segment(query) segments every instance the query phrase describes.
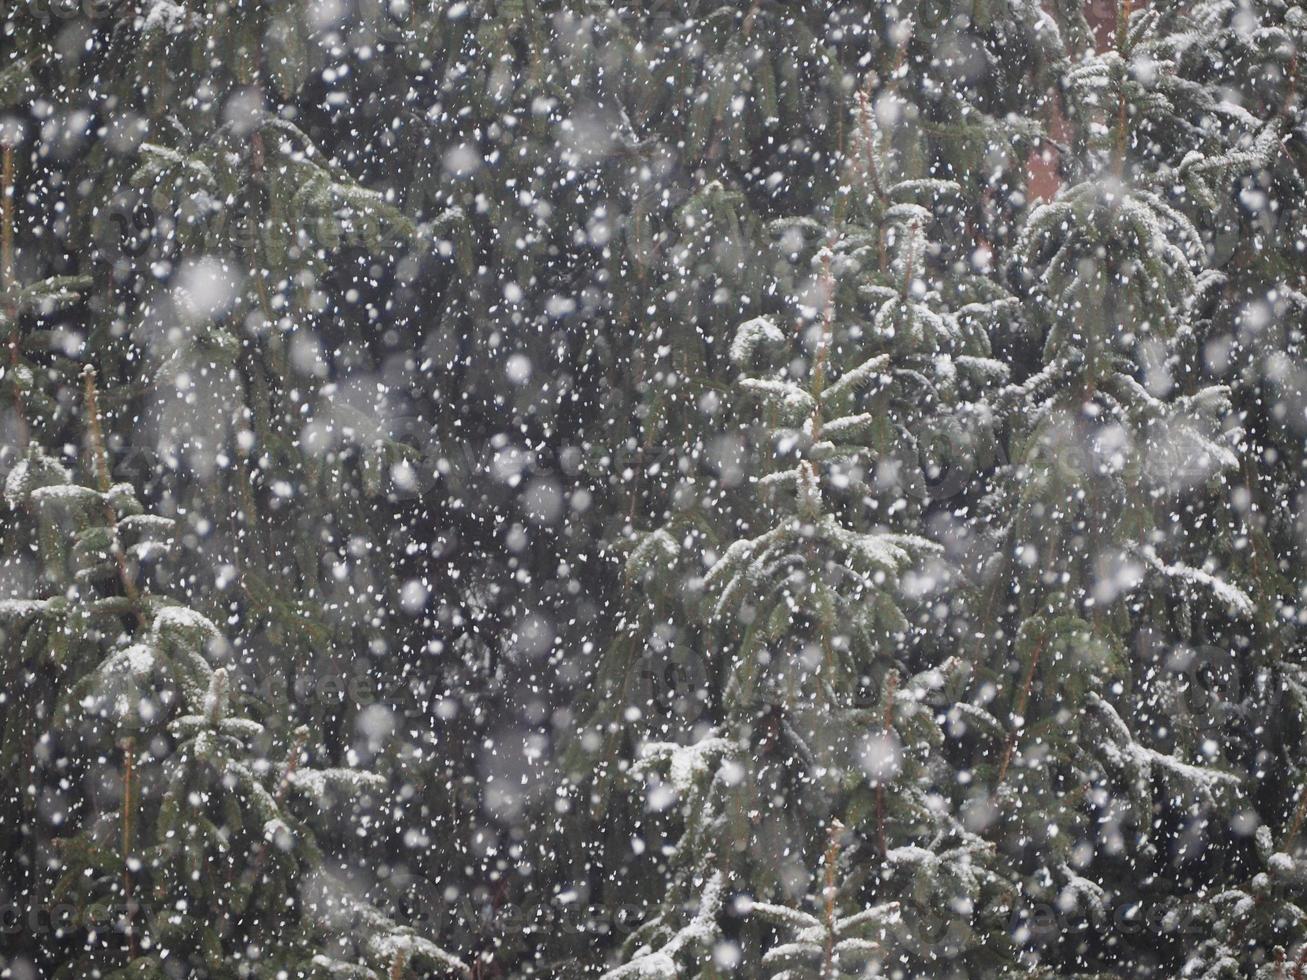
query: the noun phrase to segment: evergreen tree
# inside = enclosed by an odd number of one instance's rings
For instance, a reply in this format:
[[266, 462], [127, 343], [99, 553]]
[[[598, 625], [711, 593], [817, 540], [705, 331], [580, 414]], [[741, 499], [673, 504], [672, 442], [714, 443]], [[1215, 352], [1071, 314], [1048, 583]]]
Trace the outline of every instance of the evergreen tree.
[[363, 770], [302, 766], [310, 731], [302, 727], [269, 759], [270, 734], [262, 724], [239, 713], [227, 667], [211, 665], [230, 656], [219, 627], [191, 608], [152, 592], [149, 571], [169, 549], [175, 522], [145, 512], [129, 484], [111, 484], [93, 370], [85, 378], [89, 463], [95, 471], [96, 487], [75, 482], [67, 468], [33, 444], [5, 480], [6, 501], [13, 512], [30, 514], [39, 527], [37, 597], [4, 600], [0, 607], [11, 661], [20, 660], [33, 678], [53, 671], [55, 683], [49, 702], [28, 693], [6, 717], [6, 742], [17, 747], [25, 734], [46, 725], [30, 758], [55, 770], [66, 787], [82, 783], [100, 787], [86, 795], [68, 791], [55, 820], [64, 835], [34, 842], [41, 868], [58, 873], [46, 898], [68, 918], [50, 922], [58, 941], [76, 951], [62, 961], [57, 975], [172, 976], [177, 971], [215, 976], [238, 975], [237, 964], [248, 957], [257, 971], [378, 976], [363, 961], [394, 977], [419, 968], [469, 973], [463, 962], [333, 886], [312, 830], [313, 814], [385, 791], [385, 779]]
[[[1248, 683], [1246, 669], [1207, 662], [1222, 643], [1248, 644], [1247, 627], [1269, 620], [1239, 568], [1247, 545], [1204, 529], [1220, 527], [1248, 447], [1228, 387], [1210, 384], [1202, 369], [1229, 280], [1212, 265], [1220, 198], [1275, 165], [1284, 142], [1282, 112], [1255, 115], [1214, 97], [1212, 86], [1237, 44], [1232, 9], [1136, 10], [1124, 5], [1114, 33], [1096, 36], [1078, 9], [1055, 10], [1028, 81], [1051, 86], [1042, 111], [1055, 128], [1060, 184], [1049, 202], [1029, 199], [1007, 221], [1021, 231], [959, 241], [976, 251], [951, 254], [947, 223], [954, 214], [985, 213], [974, 184], [934, 177], [954, 172], [948, 140], [915, 142], [903, 106], [939, 63], [904, 61], [900, 78], [862, 95], [847, 159], [865, 158], [862, 187], [849, 178], [824, 218], [783, 222], [790, 252], [822, 247], [826, 269], [843, 256], [868, 301], [865, 332], [886, 350], [877, 400], [857, 433], [879, 481], [841, 480], [884, 527], [934, 531], [963, 565], [942, 571], [918, 560], [911, 580], [926, 609], [862, 647], [862, 687], [801, 695], [784, 706], [791, 718], [815, 710], [830, 727], [844, 705], [854, 723], [813, 750], [796, 730], [788, 753], [796, 778], [768, 781], [751, 813], [773, 808], [806, 829], [837, 816], [864, 834], [871, 872], [865, 902], [915, 899], [940, 930], [893, 951], [910, 972], [1154, 968], [1171, 961], [1198, 976], [1272, 968], [1271, 950], [1287, 942], [1298, 916], [1278, 893], [1258, 920], [1264, 935], [1223, 934], [1190, 951], [1178, 941], [1140, 945], [1111, 918], [1123, 909], [1171, 910], [1152, 920], [1168, 936], [1256, 905], [1273, 878], [1255, 871], [1270, 861], [1292, 876], [1263, 826], [1258, 854], [1204, 858], [1215, 826], [1257, 827], [1240, 749], [1262, 742], [1282, 712], [1271, 670]], [[819, 554], [837, 555], [819, 528], [813, 464], [795, 474], [759, 475], [763, 485], [791, 482], [810, 522], [805, 557], [767, 563], [768, 534], [709, 552], [707, 583], [728, 583], [714, 614]], [[780, 650], [809, 631], [833, 630], [827, 649], [856, 651], [879, 601], [856, 593], [848, 609], [789, 620], [768, 636], [769, 607], [743, 606], [744, 635], [774, 637]], [[784, 454], [821, 447], [820, 397], [780, 378], [743, 383], [763, 396], [774, 421], [791, 428]], [[686, 523], [648, 537], [632, 554], [634, 579], [683, 582], [681, 549], [703, 538]], [[691, 881], [705, 881], [703, 828], [728, 809], [720, 792], [686, 794], [683, 838], [674, 851]], [[773, 321], [749, 320], [732, 350], [746, 364], [787, 338]], [[907, 735], [896, 686], [904, 671], [925, 669], [910, 686], [936, 737]], [[777, 851], [815, 865], [813, 840], [796, 831], [756, 850], [774, 871]], [[947, 472], [961, 471], [945, 501], [884, 474]], [[862, 731], [873, 763], [849, 767], [843, 797], [821, 794], [822, 779], [841, 772]], [[1245, 744], [1223, 699], [1249, 689], [1256, 730]], [[824, 376], [828, 347], [819, 340], [783, 370]], [[729, 879], [744, 896], [766, 897], [782, 883], [745, 870]], [[734, 772], [750, 774], [766, 757], [746, 736], [734, 751]], [[1078, 919], [1078, 928], [1040, 933], [1038, 909]], [[731, 673], [709, 670], [723, 688], [707, 700], [731, 717]], [[760, 673], [801, 660], [766, 648], [757, 659]], [[1256, 880], [1212, 905], [1209, 896], [1248, 873]], [[800, 278], [778, 289], [821, 309]], [[906, 819], [914, 792], [929, 786], [922, 815]], [[917, 386], [895, 399], [893, 366]], [[739, 935], [752, 935], [745, 915], [727, 913]], [[880, 709], [857, 708], [880, 684]], [[946, 232], [942, 245], [926, 246], [929, 228]], [[672, 889], [668, 907], [695, 907]], [[720, 839], [743, 839], [721, 819]], [[935, 171], [904, 173], [907, 160]], [[881, 571], [890, 585], [905, 566]]]

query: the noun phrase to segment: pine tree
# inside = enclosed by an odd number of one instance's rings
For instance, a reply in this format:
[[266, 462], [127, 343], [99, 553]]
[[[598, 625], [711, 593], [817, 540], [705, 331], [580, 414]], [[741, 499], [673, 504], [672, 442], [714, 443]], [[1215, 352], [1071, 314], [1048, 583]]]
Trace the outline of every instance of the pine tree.
[[[1212, 738], [1218, 704], [1198, 702], [1184, 651], [1230, 641], [1267, 616], [1239, 567], [1248, 548], [1208, 534], [1248, 450], [1227, 387], [1205, 380], [1200, 365], [1228, 294], [1227, 276], [1212, 268], [1212, 213], [1235, 186], [1275, 166], [1286, 124], [1277, 110], [1259, 118], [1213, 97], [1212, 80], [1236, 46], [1229, 7], [1168, 13], [1124, 6], [1105, 44], [1075, 9], [1059, 9], [1045, 25], [1033, 84], [1052, 84], [1056, 95], [1023, 103], [1052, 121], [1061, 177], [1050, 201], [1030, 200], [1011, 222], [1021, 232], [989, 237], [980, 252], [951, 257], [952, 240], [928, 246], [927, 230], [947, 231], [952, 215], [985, 214], [967, 164], [958, 170], [946, 138], [917, 144], [904, 122], [919, 75], [908, 54], [899, 77], [862, 93], [846, 159], [863, 162], [825, 215], [778, 224], [790, 253], [820, 249], [819, 267], [852, 270], [873, 340], [893, 337], [860, 432], [881, 483], [843, 483], [890, 528], [919, 532], [927, 520], [969, 543], [976, 565], [934, 573], [934, 594], [959, 621], [946, 629], [906, 617], [861, 648], [864, 679], [843, 691], [795, 685], [784, 708], [795, 715], [814, 708], [838, 719], [841, 693], [862, 727], [880, 729], [872, 755], [895, 760], [889, 781], [874, 767], [850, 779], [857, 790], [808, 814], [786, 801], [788, 853], [802, 852], [803, 829], [832, 811], [866, 832], [882, 865], [872, 895], [955, 909], [926, 963], [1014, 965], [1022, 947], [1053, 969], [1128, 963], [1137, 955], [1116, 935], [1096, 957], [1070, 933], [1045, 941], [1022, 924], [1007, 943], [1007, 925], [1041, 904], [1083, 918], [1101, 935], [1114, 911], [1133, 902], [1200, 910], [1205, 922], [1225, 913], [1178, 897], [1172, 876], [1191, 866], [1216, 825], [1253, 822], [1239, 733], [1224, 744]], [[747, 638], [760, 633], [781, 649], [834, 623], [851, 634], [883, 605], [855, 591], [839, 614], [784, 618], [739, 600], [789, 583], [783, 537], [765, 530], [706, 557], [712, 614], [741, 609]], [[779, 349], [777, 377], [743, 381], [762, 401], [785, 454], [842, 453], [838, 437], [823, 446], [822, 392], [788, 378], [822, 376], [845, 337], [809, 342], [807, 365], [786, 358], [787, 332], [763, 317], [742, 326], [731, 353], [751, 368]], [[695, 516], [644, 538], [632, 553], [628, 577], [656, 595], [683, 573], [684, 549], [705, 539]], [[1266, 946], [1246, 936], [1221, 937], [1189, 963], [1259, 964], [1297, 916], [1276, 900], [1265, 918]], [[723, 793], [685, 795], [684, 835], [673, 857], [703, 881], [703, 830], [729, 811]], [[959, 479], [948, 520], [927, 493], [883, 478], [890, 462], [938, 474], [942, 457], [984, 480]], [[813, 523], [810, 549], [837, 552], [817, 524], [817, 466], [770, 473], [762, 454], [759, 484], [791, 487], [791, 506]], [[937, 733], [933, 752], [903, 733], [895, 685], [908, 667], [927, 668], [911, 685]], [[850, 727], [813, 750], [796, 730], [790, 755], [797, 770], [838, 771], [857, 729]], [[783, 281], [782, 294], [803, 296], [809, 308], [833, 310], [836, 274], [826, 270], [815, 290], [798, 277]], [[950, 786], [934, 799], [935, 821], [907, 817], [914, 788]], [[734, 750], [734, 771], [747, 773], [764, 757], [746, 737]], [[734, 664], [706, 700], [730, 717]], [[890, 365], [912, 367], [916, 392], [896, 397]], [[745, 872], [729, 879], [746, 896], [778, 885]], [[1138, 883], [1119, 878], [1113, 860], [1153, 871]], [[911, 172], [912, 160], [961, 177], [957, 182]], [[851, 707], [876, 685], [882, 690], [879, 711]], [[758, 672], [793, 669], [767, 648]], [[965, 642], [958, 668], [931, 659]], [[898, 952], [906, 964], [927, 948], [919, 938]], [[1278, 686], [1265, 674], [1246, 689], [1270, 693]], [[1188, 886], [1220, 891], [1215, 878], [1196, 877]], [[793, 784], [770, 782], [773, 806]], [[1279, 710], [1254, 693], [1259, 718]], [[956, 366], [958, 382], [941, 385], [941, 368]], [[880, 570], [890, 585], [903, 566]]]
[[[58, 908], [70, 907], [69, 922], [57, 922], [60, 943], [83, 947], [62, 961], [59, 975], [170, 976], [176, 967], [226, 976], [243, 956], [258, 955], [258, 969], [331, 973], [337, 962], [361, 975], [381, 975], [349, 964], [354, 957], [394, 976], [420, 967], [468, 974], [467, 966], [431, 942], [335, 890], [312, 828], [315, 812], [386, 791], [384, 779], [366, 771], [303, 766], [310, 731], [300, 728], [289, 746], [275, 747], [264, 725], [240, 713], [227, 666], [212, 666], [230, 655], [217, 625], [191, 608], [156, 593], [143, 581], [170, 547], [175, 522], [146, 513], [129, 485], [111, 484], [93, 370], [84, 372], [89, 462], [97, 485], [84, 485], [34, 443], [6, 480], [6, 501], [13, 512], [30, 514], [40, 528], [39, 595], [2, 604], [7, 649], [22, 655], [33, 672], [54, 669], [59, 685], [51, 703], [29, 703], [36, 716], [10, 718], [12, 734], [45, 724], [35, 757], [58, 763], [66, 781], [99, 782], [104, 792], [68, 796], [65, 834], [36, 844], [44, 865], [58, 872], [47, 898]], [[276, 763], [265, 756], [269, 748], [285, 757]]]
[[[672, 766], [672, 791], [688, 792], [691, 771], [702, 770], [707, 786], [686, 799], [685, 828], [672, 858], [693, 881], [704, 882], [709, 854], [744, 894], [767, 896], [785, 883], [777, 852], [805, 864], [813, 824], [846, 806], [855, 823], [870, 827], [886, 871], [870, 888], [910, 892], [927, 916], [939, 907], [934, 895], [920, 890], [923, 859], [948, 881], [973, 881], [971, 899], [998, 880], [980, 867], [971, 868], [973, 853], [993, 851], [944, 814], [922, 786], [950, 770], [940, 754], [944, 738], [930, 706], [964, 665], [954, 658], [914, 676], [900, 688], [895, 648], [910, 627], [897, 596], [901, 575], [942, 552], [933, 541], [894, 528], [920, 526], [923, 472], [971, 464], [989, 420], [975, 397], [1005, 376], [1003, 365], [991, 359], [985, 329], [1009, 301], [1003, 292], [963, 287], [959, 296], [972, 300], [956, 313], [932, 286], [926, 231], [959, 185], [911, 173], [913, 153], [885, 138], [864, 95], [853, 110], [860, 146], [849, 158], [859, 189], [843, 188], [833, 217], [844, 222], [825, 242], [804, 245], [817, 223], [782, 221], [775, 228], [781, 250], [810, 254], [814, 269], [796, 331], [808, 357], [794, 358], [794, 340], [770, 317], [753, 318], [740, 326], [731, 348], [742, 394], [759, 404], [762, 420], [755, 438], [766, 473], [756, 481], [764, 496], [759, 532], [724, 546], [702, 582], [705, 627], [724, 640], [730, 658], [709, 670], [717, 685], [707, 697], [736, 735], [722, 768]], [[627, 575], [656, 589], [680, 557], [679, 535], [688, 543], [698, 536], [689, 524], [653, 532], [632, 551]], [[711, 732], [682, 751], [698, 753], [722, 743], [723, 735]], [[664, 912], [655, 931], [670, 928]], [[897, 865], [912, 869], [895, 881]]]

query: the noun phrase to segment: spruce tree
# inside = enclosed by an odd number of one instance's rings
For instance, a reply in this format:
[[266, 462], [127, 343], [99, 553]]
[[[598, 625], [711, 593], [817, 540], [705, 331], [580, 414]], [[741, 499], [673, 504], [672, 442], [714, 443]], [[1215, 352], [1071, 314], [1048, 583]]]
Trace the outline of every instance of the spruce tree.
[[[1297, 790], [1270, 796], [1245, 766], [1280, 723], [1297, 731], [1297, 707], [1279, 698], [1294, 686], [1238, 662], [1259, 624], [1276, 621], [1241, 568], [1256, 539], [1227, 536], [1229, 507], [1252, 466], [1231, 388], [1208, 380], [1214, 329], [1232, 295], [1216, 243], [1231, 231], [1223, 200], [1265, 207], [1246, 182], [1265, 181], [1284, 153], [1285, 111], [1272, 105], [1259, 116], [1214, 95], [1249, 30], [1230, 9], [1136, 10], [1118, 9], [1113, 30], [1096, 32], [1078, 9], [1057, 8], [1032, 47], [1021, 85], [1010, 77], [999, 92], [1015, 99], [1017, 131], [1058, 161], [1049, 201], [1012, 193], [998, 234], [951, 234], [955, 217], [996, 213], [972, 167], [956, 161], [959, 129], [915, 130], [906, 120], [938, 109], [923, 97], [939, 58], [913, 58], [909, 39], [897, 78], [869, 78], [845, 154], [844, 186], [823, 216], [777, 223], [791, 254], [824, 248], [819, 267], [851, 269], [867, 312], [850, 303], [850, 333], [880, 340], [888, 354], [874, 404], [856, 438], [882, 482], [841, 481], [881, 527], [936, 534], [955, 568], [921, 561], [881, 573], [885, 585], [906, 574], [919, 611], [865, 646], [862, 684], [791, 700], [783, 725], [812, 710], [833, 726], [843, 704], [857, 725], [813, 749], [800, 731], [787, 732], [792, 781], [771, 780], [753, 815], [774, 807], [807, 831], [838, 816], [861, 838], [868, 872], [863, 901], [913, 901], [939, 931], [906, 939], [891, 954], [907, 972], [1174, 968], [1198, 975], [1283, 969], [1298, 915], [1285, 889], [1293, 860], [1261, 820], [1286, 820]], [[684, 775], [649, 798], [681, 795], [685, 828], [669, 862], [700, 888], [722, 858], [701, 843], [707, 826], [738, 847], [745, 834], [726, 821], [726, 785], [747, 786], [767, 757], [746, 735], [692, 793]], [[802, 565], [768, 565], [765, 534], [700, 557], [729, 602]], [[776, 444], [786, 456], [822, 446], [815, 394], [780, 378], [741, 384], [762, 396], [775, 423], [805, 429]], [[684, 581], [682, 550], [704, 538], [689, 520], [649, 536], [632, 551], [632, 582]], [[742, 647], [747, 672], [804, 662], [781, 652], [809, 629], [821, 636], [821, 613], [790, 619], [772, 636], [766, 601], [743, 608], [742, 635], [775, 637], [777, 649]], [[810, 552], [832, 556], [805, 472], [769, 474], [766, 442], [756, 458], [759, 484], [795, 483]], [[714, 940], [742, 944], [746, 972], [760, 970], [758, 927], [726, 900]], [[821, 647], [856, 650], [880, 601], [858, 595]], [[746, 321], [732, 350], [745, 363], [788, 339], [774, 321]], [[786, 884], [745, 868], [727, 878], [741, 895], [768, 903]], [[818, 310], [829, 273], [783, 279], [781, 291]], [[779, 849], [816, 872], [816, 839], [790, 830]], [[783, 369], [823, 377], [829, 349], [818, 340]], [[666, 932], [677, 908], [701, 918], [678, 883], [653, 928]], [[731, 671], [707, 671], [720, 686], [707, 703], [731, 717]], [[919, 396], [894, 398], [891, 366], [910, 365]], [[902, 700], [929, 718], [932, 736], [907, 736]], [[1219, 828], [1234, 828], [1251, 846], [1210, 852]], [[1020, 179], [1021, 153], [1005, 156], [993, 149], [1001, 179]], [[723, 735], [682, 730], [673, 718], [663, 728], [704, 747]], [[929, 819], [905, 819], [914, 791], [925, 789]], [[924, 490], [908, 481], [952, 469], [954, 480]], [[777, 843], [755, 846], [767, 871], [778, 869]], [[1206, 922], [1224, 927], [1195, 947], [1185, 939]], [[860, 733], [869, 750], [859, 771], [847, 752]], [[848, 782], [842, 797], [821, 792], [834, 773]], [[1228, 708], [1233, 694], [1251, 711], [1239, 719]], [[1051, 932], [1037, 921], [1042, 910], [1060, 917]], [[905, 185], [925, 199], [896, 200]], [[849, 178], [861, 153], [861, 186]], [[1232, 915], [1265, 931], [1255, 938]]]
[[[242, 714], [225, 665], [231, 651], [220, 629], [202, 614], [149, 588], [150, 571], [170, 549], [175, 521], [146, 513], [129, 485], [111, 483], [93, 370], [84, 372], [88, 437], [85, 457], [96, 484], [77, 483], [68, 469], [33, 442], [5, 481], [6, 504], [36, 523], [37, 595], [0, 604], [10, 663], [21, 662], [31, 678], [53, 675], [54, 687], [46, 701], [30, 686], [6, 719], [7, 760], [31, 763], [22, 779], [48, 767], [66, 789], [59, 813], [42, 815], [63, 833], [31, 842], [40, 871], [28, 880], [49, 910], [53, 944], [67, 948], [56, 975], [166, 977], [178, 974], [237, 975], [244, 960], [259, 974], [291, 971], [301, 975], [405, 976], [405, 970], [469, 973], [464, 962], [348, 894], [330, 875], [312, 830], [315, 813], [385, 791], [384, 778], [358, 769], [305, 766], [310, 734], [303, 726], [281, 747], [261, 723]], [[21, 744], [34, 731], [41, 732], [34, 747]]]

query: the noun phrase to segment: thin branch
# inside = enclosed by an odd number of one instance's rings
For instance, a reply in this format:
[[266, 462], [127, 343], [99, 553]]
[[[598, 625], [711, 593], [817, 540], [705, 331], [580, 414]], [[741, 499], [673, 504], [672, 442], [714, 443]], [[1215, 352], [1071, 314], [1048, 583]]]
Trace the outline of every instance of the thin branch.
[[126, 919], [126, 932], [128, 940], [129, 959], [134, 960], [138, 954], [138, 941], [134, 930], [132, 900], [134, 884], [131, 863], [133, 833], [132, 818], [134, 805], [133, 794], [135, 787], [135, 739], [129, 736], [121, 742], [124, 766], [123, 777], [121, 822], [121, 848], [124, 865], [123, 872], [123, 896]]
[[825, 868], [824, 908], [826, 929], [822, 970], [821, 974], [822, 980], [833, 980], [836, 976], [834, 961], [834, 955], [836, 936], [836, 867], [839, 851], [839, 837], [845, 827], [836, 819], [830, 826], [824, 862]]
[[1034, 649], [1024, 682], [1012, 711], [1011, 726], [1002, 761], [997, 777], [995, 788], [996, 790], [1003, 785], [1015, 752], [1021, 727], [1024, 727], [1024, 719], [1036, 671], [1045, 643], [1045, 639], [1042, 635]]
[[[1113, 154], [1113, 172], [1117, 178], [1123, 178], [1125, 173], [1127, 116], [1127, 103], [1124, 76], [1118, 88], [1117, 118]], [[1121, 0], [1116, 27], [1116, 44], [1118, 53], [1125, 59], [1126, 55], [1125, 49], [1128, 39], [1129, 22], [1132, 11], [1132, 0]]]
[[14, 268], [14, 246], [15, 230], [14, 205], [15, 183], [13, 145], [7, 141], [0, 145], [0, 296], [4, 317], [9, 322], [9, 334], [7, 339], [10, 380], [13, 387], [13, 395], [19, 446], [25, 448], [29, 440], [29, 435], [24, 399], [17, 375], [20, 364], [20, 349], [21, 339], [16, 292], [16, 278]]
[[[300, 758], [308, 739], [308, 729], [304, 728], [297, 732], [288, 757], [286, 765], [274, 795], [274, 803], [279, 811], [285, 800], [293, 777], [298, 768]], [[270, 841], [266, 836], [261, 843], [246, 879], [251, 883], [251, 901], [253, 894], [253, 887], [261, 876], [268, 857]]]
[[1291, 854], [1307, 813], [1307, 783], [1305, 783], [1300, 793], [1298, 803], [1292, 821], [1281, 848], [1282, 852]]
[[[885, 789], [883, 780], [876, 780], [875, 795], [877, 830], [877, 844], [882, 860], [887, 854], [887, 846], [885, 830], [886, 815], [885, 810]], [[886, 702], [882, 726], [883, 732], [887, 737], [893, 726], [893, 708], [895, 695], [899, 678], [897, 672], [891, 672], [886, 681]]]
[[[103, 494], [107, 494], [112, 485], [99, 405], [95, 369], [88, 364], [82, 373], [84, 384], [87, 427], [93, 466], [99, 491]], [[114, 557], [123, 593], [131, 601], [140, 625], [144, 625], [144, 615], [139, 606], [139, 593], [118, 536], [118, 517], [113, 505], [106, 499], [104, 503], [105, 519], [111, 533], [110, 549]]]

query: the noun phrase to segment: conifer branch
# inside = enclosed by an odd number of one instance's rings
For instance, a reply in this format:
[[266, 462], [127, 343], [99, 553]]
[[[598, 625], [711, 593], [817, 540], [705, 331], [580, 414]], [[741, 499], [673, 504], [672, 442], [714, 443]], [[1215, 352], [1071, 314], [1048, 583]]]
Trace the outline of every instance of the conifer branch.
[[[99, 405], [95, 370], [89, 363], [82, 372], [84, 384], [87, 428], [93, 465], [100, 494], [107, 494], [112, 485]], [[111, 537], [109, 546], [116, 564], [118, 575], [123, 592], [131, 603], [139, 626], [145, 626], [145, 616], [139, 604], [140, 595], [120, 542], [118, 531], [118, 517], [113, 504], [107, 498], [104, 503], [105, 520]]]
[[[1113, 173], [1119, 179], [1124, 177], [1126, 156], [1127, 128], [1127, 112], [1126, 79], [1123, 73], [1118, 90], [1117, 116], [1114, 141], [1113, 158]], [[1116, 48], [1122, 59], [1126, 59], [1126, 48], [1128, 41], [1129, 23], [1132, 12], [1132, 0], [1121, 0], [1116, 25]]]
[[[274, 805], [279, 811], [284, 803], [308, 739], [309, 733], [307, 727], [301, 727], [296, 733], [283, 771], [273, 798]], [[261, 842], [246, 878], [251, 887], [249, 902], [253, 900], [253, 889], [260, 879], [267, 860], [271, 841], [266, 836]]]
[[237, 514], [243, 517], [244, 528], [237, 530], [237, 540], [247, 545], [249, 554], [259, 563], [267, 563], [267, 548], [260, 522], [258, 503], [255, 495], [253, 475], [254, 469], [250, 449], [242, 438], [242, 432], [249, 431], [253, 440], [256, 427], [253, 409], [246, 402], [246, 388], [241, 386], [238, 405], [232, 420], [232, 430], [234, 434], [235, 463], [234, 471], [239, 501], [239, 510], [231, 516], [235, 525]]
[[[866, 90], [872, 84], [869, 76], [865, 87], [857, 93], [859, 109], [859, 124], [862, 135], [865, 160], [864, 168], [867, 181], [879, 208], [883, 211], [888, 201], [881, 179], [875, 158], [876, 149], [871, 119], [870, 99]], [[876, 230], [877, 242], [877, 262], [879, 270], [884, 273], [888, 266], [888, 255], [884, 226], [878, 222]]]
[[1290, 826], [1280, 850], [1285, 853], [1292, 854], [1298, 836], [1304, 821], [1307, 816], [1307, 783], [1305, 783], [1300, 792], [1299, 799]]
[[134, 804], [133, 794], [135, 790], [135, 739], [129, 736], [122, 741], [123, 765], [121, 827], [121, 847], [123, 862], [123, 894], [129, 952], [129, 959], [135, 959], [138, 952], [138, 941], [134, 930], [132, 905], [134, 884], [131, 864], [133, 834], [132, 819]]
[[1291, 980], [1305, 980], [1307, 977], [1307, 944], [1300, 950], [1292, 965], [1290, 975]]
[[819, 439], [822, 424], [820, 395], [824, 389], [830, 348], [832, 342], [833, 324], [835, 313], [835, 280], [832, 268], [832, 253], [828, 248], [823, 251], [821, 258], [822, 267], [821, 286], [823, 294], [823, 307], [821, 325], [821, 331], [815, 356], [812, 376], [811, 391], [814, 401], [812, 412], [812, 436], [814, 440]]
[[103, 432], [96, 380], [96, 371], [88, 364], [82, 373], [84, 385], [87, 425], [92, 465], [96, 478], [98, 491], [106, 493], [111, 489], [111, 480], [108, 461], [108, 455]]
[[[914, 248], [908, 248], [905, 255], [904, 274], [901, 289], [901, 294], [905, 300], [910, 296], [914, 272]], [[921, 232], [921, 222], [912, 222], [911, 233], [915, 235]]]
[[13, 298], [9, 295], [15, 283], [14, 260], [14, 198], [15, 180], [13, 146], [7, 141], [0, 144], [0, 289], [4, 291], [7, 315], [13, 318]]
[[1284, 118], [1291, 116], [1296, 108], [1299, 67], [1299, 52], [1295, 49], [1291, 57], [1288, 69], [1288, 76], [1285, 97], [1279, 111], [1279, 117]]
[[250, 216], [247, 244], [251, 275], [254, 280], [260, 308], [270, 327], [275, 318], [266, 280], [266, 270], [259, 266], [262, 250], [259, 237], [260, 226], [265, 219], [260, 209], [255, 207], [258, 190], [265, 185], [266, 150], [263, 132], [256, 127], [250, 136], [250, 177], [251, 187]]
[[20, 347], [21, 341], [14, 264], [15, 217], [14, 212], [15, 179], [13, 146], [9, 141], [0, 142], [0, 295], [2, 299], [4, 317], [8, 322], [9, 331], [7, 340], [9, 381], [13, 386], [14, 409], [20, 447], [26, 447], [29, 437], [22, 387], [17, 374], [20, 364]]
[[[866, 178], [877, 201], [883, 205], [886, 200], [886, 194], [879, 173], [875, 158], [875, 143], [871, 120], [870, 100], [865, 87], [858, 91], [856, 98], [858, 102], [860, 131], [863, 139]], [[866, 86], [870, 86], [870, 78]]]
[[746, 40], [751, 36], [761, 4], [761, 0], [753, 0], [742, 23], [742, 35]]
[[824, 861], [825, 884], [823, 894], [824, 902], [825, 942], [823, 954], [822, 980], [835, 980], [834, 956], [837, 933], [836, 906], [837, 889], [836, 884], [837, 861], [839, 852], [839, 837], [845, 829], [839, 820], [833, 820], [828, 830], [828, 841]]
[[[883, 859], [888, 852], [885, 828], [886, 817], [885, 806], [885, 789], [883, 780], [877, 780], [875, 792], [878, 849]], [[893, 705], [899, 678], [897, 671], [892, 671], [886, 679], [886, 701], [882, 729], [883, 734], [887, 737], [892, 729], [894, 720]]]
[[1024, 724], [1025, 715], [1035, 675], [1045, 642], [1045, 637], [1041, 635], [1034, 648], [1028, 669], [1013, 708], [1010, 723], [1010, 729], [1001, 764], [996, 779], [995, 792], [1003, 785], [1017, 746], [1020, 731]]

